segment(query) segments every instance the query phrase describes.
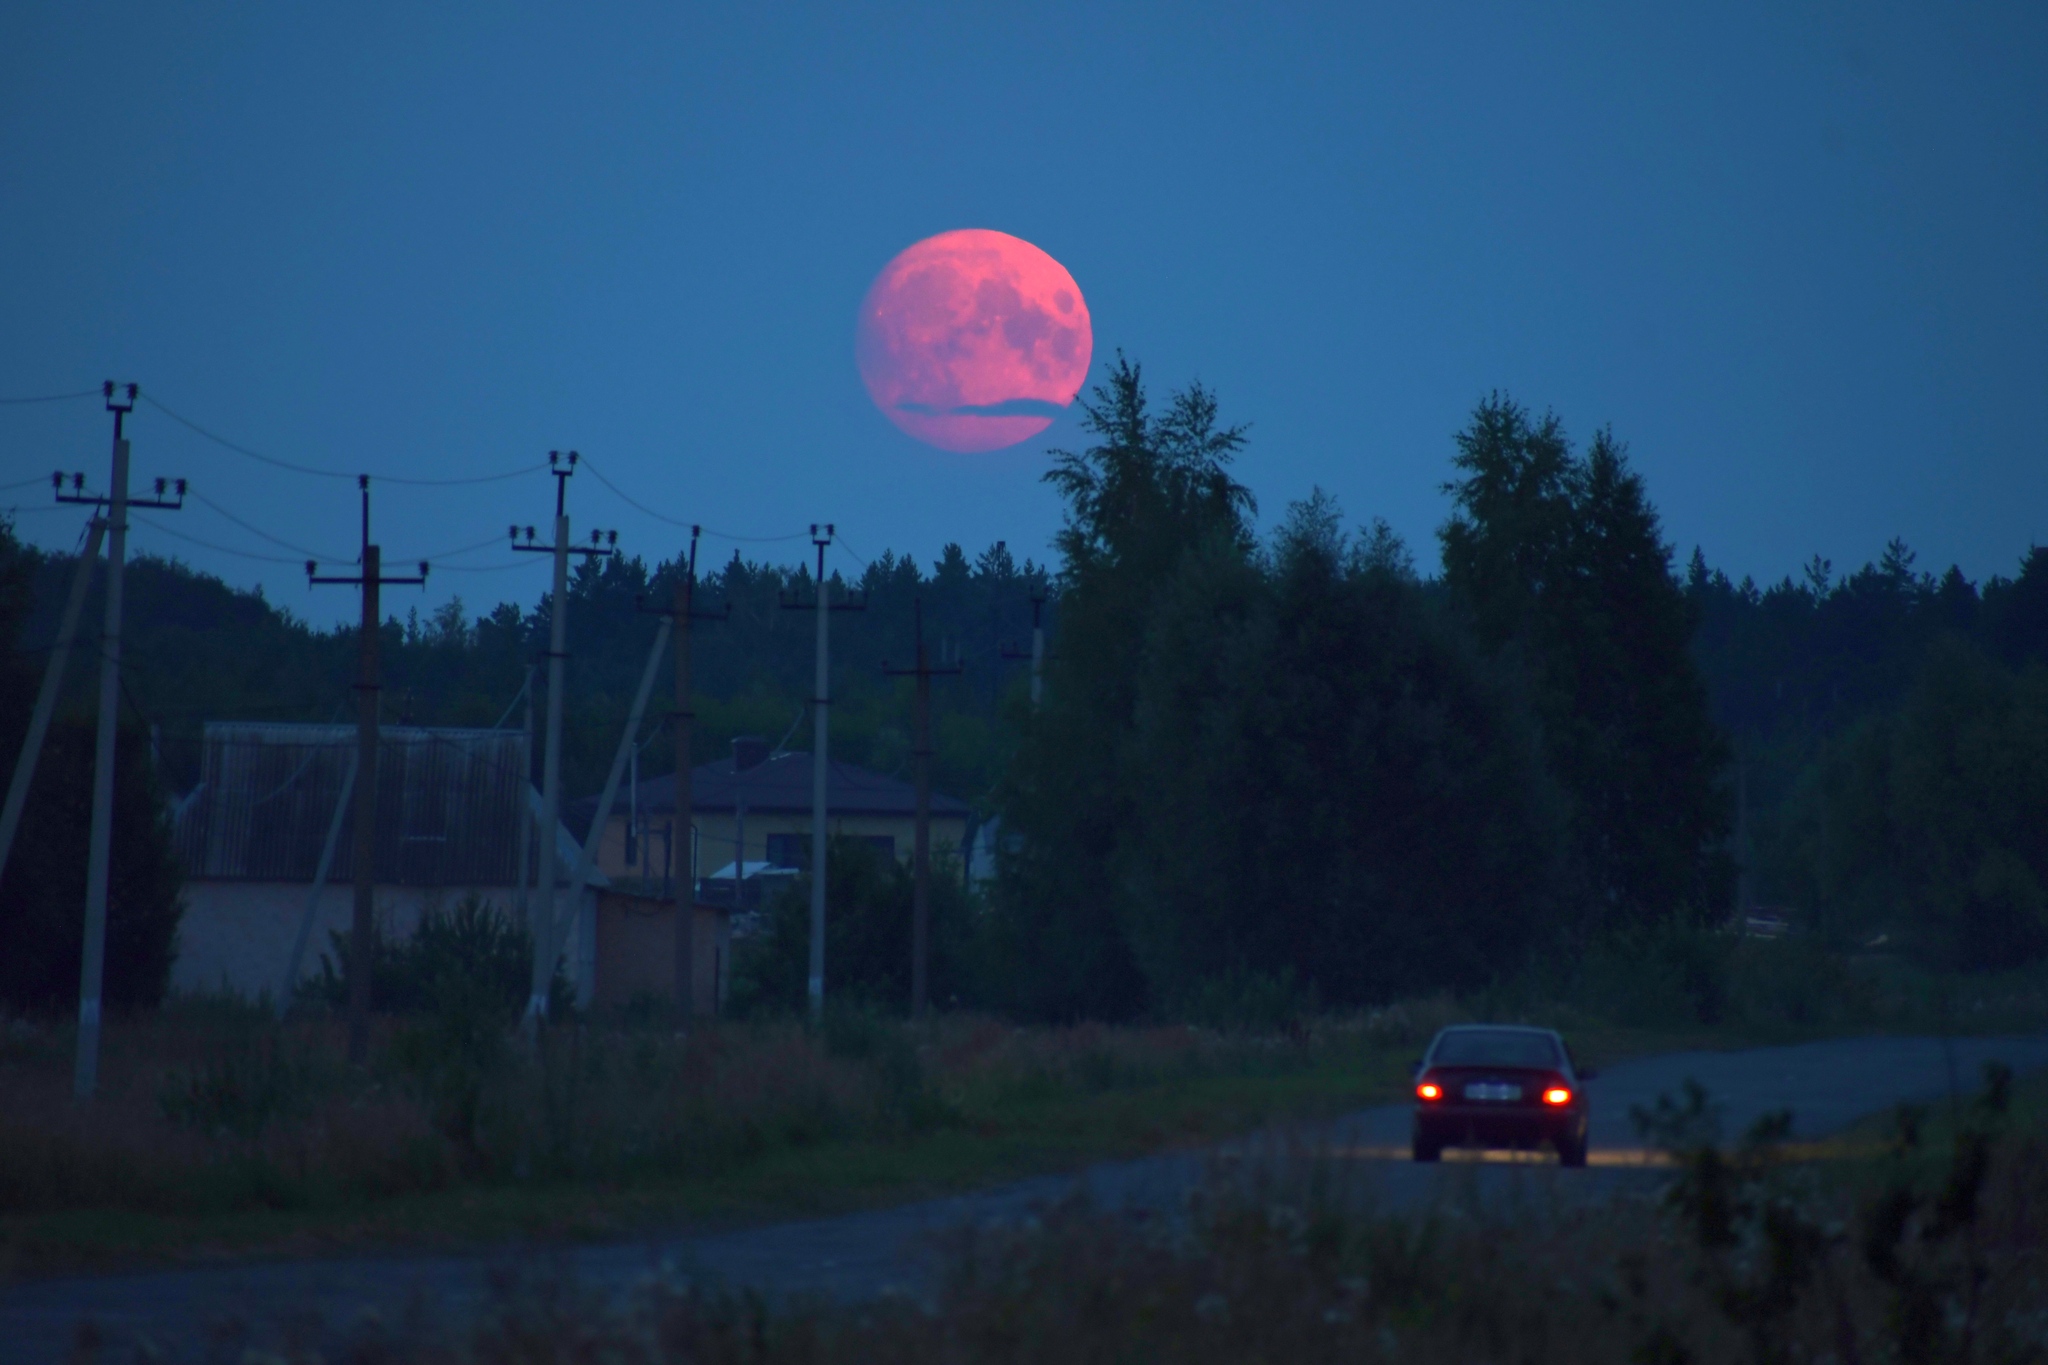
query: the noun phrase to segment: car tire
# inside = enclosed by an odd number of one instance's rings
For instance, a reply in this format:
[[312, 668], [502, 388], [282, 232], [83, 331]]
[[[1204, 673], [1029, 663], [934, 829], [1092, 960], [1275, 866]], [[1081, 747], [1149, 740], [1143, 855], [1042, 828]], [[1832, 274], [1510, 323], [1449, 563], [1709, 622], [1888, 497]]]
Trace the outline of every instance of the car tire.
[[1435, 1163], [1439, 1161], [1442, 1149], [1442, 1144], [1416, 1137], [1412, 1145], [1412, 1157], [1416, 1163]]
[[1587, 1164], [1588, 1144], [1585, 1138], [1574, 1139], [1566, 1138], [1557, 1142], [1557, 1149], [1561, 1166], [1569, 1168], [1584, 1168]]

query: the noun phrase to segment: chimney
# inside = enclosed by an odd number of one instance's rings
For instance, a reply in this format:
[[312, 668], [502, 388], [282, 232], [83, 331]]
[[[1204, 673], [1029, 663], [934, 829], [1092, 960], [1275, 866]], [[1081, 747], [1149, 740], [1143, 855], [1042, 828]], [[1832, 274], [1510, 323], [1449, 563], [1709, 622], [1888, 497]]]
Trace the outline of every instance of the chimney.
[[768, 741], [762, 736], [737, 736], [731, 742], [733, 770], [736, 774], [757, 767], [766, 761], [769, 755]]

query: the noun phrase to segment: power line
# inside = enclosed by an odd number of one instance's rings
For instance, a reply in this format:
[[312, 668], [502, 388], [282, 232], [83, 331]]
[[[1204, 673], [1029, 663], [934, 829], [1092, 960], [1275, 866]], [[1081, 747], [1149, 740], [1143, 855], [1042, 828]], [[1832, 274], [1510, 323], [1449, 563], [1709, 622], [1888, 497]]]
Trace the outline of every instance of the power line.
[[300, 555], [318, 560], [335, 561], [346, 560], [347, 556], [322, 553], [281, 539], [242, 519], [197, 491], [190, 491], [191, 496], [217, 513], [243, 529], [277, 546], [294, 551]]
[[217, 552], [241, 558], [264, 562], [286, 564], [303, 567], [304, 559], [292, 559], [241, 550], [221, 545], [178, 531], [136, 514], [132, 514], [135, 520], [165, 534]]
[[99, 396], [102, 392], [98, 387], [85, 390], [62, 394], [4, 398], [0, 398], [0, 405], [19, 405], [66, 401], [89, 397]]
[[[345, 479], [361, 478], [360, 472], [335, 470], [300, 464], [261, 453], [223, 437], [174, 411], [146, 392], [139, 397], [165, 415], [203, 437], [237, 453], [269, 465], [312, 476]], [[464, 486], [510, 479], [545, 467], [544, 463], [536, 463], [495, 474], [449, 479], [414, 478], [389, 475], [376, 476], [380, 482], [414, 486]]]
[[603, 474], [588, 457], [583, 457], [581, 463], [608, 489], [624, 501], [644, 514], [670, 525], [685, 529], [692, 529], [693, 523], [684, 522], [655, 511], [626, 493]]
[[9, 484], [0, 485], [0, 492], [10, 491], [32, 485], [48, 483], [50, 481], [45, 477], [36, 477]]
[[11, 516], [26, 514], [33, 514], [66, 510], [60, 506], [25, 506], [15, 505], [5, 509], [6, 515]]
[[454, 557], [492, 546], [502, 546], [505, 542], [505, 537], [495, 536], [457, 548], [439, 551], [416, 557], [433, 561]]
[[872, 569], [872, 564], [845, 541], [843, 536], [837, 536], [836, 541], [837, 545], [863, 567], [864, 572]]
[[435, 564], [435, 568], [442, 572], [493, 572], [532, 567], [542, 561], [526, 560], [484, 565]]
[[587, 456], [581, 456], [581, 462], [604, 486], [631, 506], [645, 514], [667, 524], [725, 540], [746, 543], [775, 543], [806, 539], [809, 533], [798, 533], [776, 536], [743, 536], [726, 533], [694, 523], [679, 520], [655, 511], [631, 496], [603, 475]]

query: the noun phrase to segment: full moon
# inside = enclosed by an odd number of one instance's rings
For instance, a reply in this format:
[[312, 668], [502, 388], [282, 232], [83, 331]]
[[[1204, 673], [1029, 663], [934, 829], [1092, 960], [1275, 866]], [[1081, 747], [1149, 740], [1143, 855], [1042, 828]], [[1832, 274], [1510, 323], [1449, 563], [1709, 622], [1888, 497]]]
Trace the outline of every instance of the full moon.
[[1016, 444], [1044, 431], [1080, 390], [1092, 355], [1092, 327], [1084, 299], [1072, 276], [1057, 260], [1027, 241], [993, 230], [963, 228], [915, 242], [888, 263], [870, 286], [860, 307], [856, 343], [857, 363], [870, 396], [885, 416], [912, 437], [950, 452], [986, 452]]

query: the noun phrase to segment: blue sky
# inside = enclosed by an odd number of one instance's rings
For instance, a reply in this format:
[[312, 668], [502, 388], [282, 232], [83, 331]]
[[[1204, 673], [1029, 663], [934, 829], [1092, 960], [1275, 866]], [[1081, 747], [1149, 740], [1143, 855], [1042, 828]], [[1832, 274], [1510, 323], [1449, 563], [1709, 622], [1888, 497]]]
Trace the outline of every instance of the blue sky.
[[[853, 363], [854, 308], [877, 270], [910, 242], [951, 227], [994, 227], [1038, 243], [1075, 274], [1094, 316], [1097, 370], [1121, 346], [1162, 388], [1200, 377], [1253, 432], [1241, 469], [1269, 524], [1317, 484], [1360, 520], [1384, 515], [1432, 565], [1451, 434], [1489, 389], [1558, 411], [1579, 438], [1607, 423], [1628, 443], [1683, 557], [1696, 544], [1730, 573], [1776, 579], [1816, 553], [1857, 565], [1903, 535], [1926, 566], [2009, 573], [2048, 521], [2048, 80], [2048, 7], [2037, 5], [1076, 6], [109, 6], [15, 0], [0, 18], [0, 398], [134, 379], [175, 411], [259, 451], [346, 470], [457, 477], [512, 468], [574, 446], [648, 506], [729, 534], [780, 536], [832, 519], [858, 554], [993, 542], [1042, 557], [1060, 510], [1037, 476], [1074, 427], [997, 455], [957, 456], [915, 445], [871, 408]], [[186, 475], [220, 507], [296, 546], [353, 554], [353, 489], [251, 463], [142, 408], [133, 424], [137, 475]], [[550, 485], [536, 475], [462, 488], [380, 488], [375, 519], [388, 559], [466, 545], [548, 514]], [[91, 401], [0, 408], [0, 484], [59, 465], [105, 475], [107, 420]], [[342, 589], [307, 590], [295, 566], [203, 549], [139, 525], [136, 548], [176, 554], [324, 623], [350, 614]], [[681, 535], [579, 477], [570, 512], [653, 559], [674, 553]], [[437, 573], [423, 602], [533, 600], [544, 585], [537, 555], [508, 571]], [[298, 557], [198, 504], [158, 523], [242, 553]], [[71, 545], [78, 516], [24, 511], [17, 525], [38, 544]], [[510, 562], [492, 549], [453, 564]]]

